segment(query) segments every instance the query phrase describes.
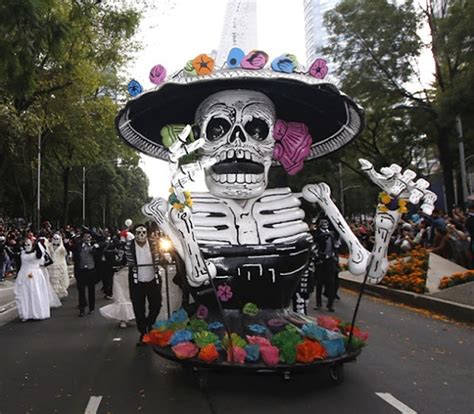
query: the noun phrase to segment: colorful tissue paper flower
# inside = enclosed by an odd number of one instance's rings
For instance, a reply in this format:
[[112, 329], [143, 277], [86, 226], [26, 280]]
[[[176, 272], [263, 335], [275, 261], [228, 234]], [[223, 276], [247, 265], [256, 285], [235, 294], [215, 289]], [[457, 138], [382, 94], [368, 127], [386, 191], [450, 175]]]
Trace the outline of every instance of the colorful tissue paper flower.
[[312, 323], [307, 324], [303, 325], [302, 329], [305, 336], [319, 341], [328, 339], [327, 332], [325, 329]]
[[168, 329], [169, 325], [169, 321], [165, 320], [157, 320], [153, 326], [153, 329], [156, 330], [163, 331]]
[[215, 63], [214, 59], [206, 54], [201, 54], [192, 60], [192, 65], [197, 74], [201, 76], [203, 75], [207, 75], [211, 74], [214, 70]]
[[199, 319], [206, 319], [208, 315], [208, 308], [204, 305], [200, 304], [196, 312], [196, 317]]
[[255, 344], [254, 345], [250, 344], [252, 345], [248, 345], [244, 348], [246, 352], [246, 361], [251, 362], [256, 362], [260, 357], [260, 346]]
[[324, 79], [328, 73], [328, 69], [326, 60], [319, 58], [318, 57], [311, 65], [309, 69], [309, 74], [314, 77], [318, 79]]
[[141, 84], [137, 81], [134, 79], [132, 79], [129, 83], [128, 82], [127, 89], [129, 93], [132, 97], [134, 97], [142, 93], [143, 92], [143, 88]]
[[150, 71], [149, 78], [152, 83], [157, 85], [161, 84], [164, 80], [166, 76], [166, 69], [160, 64], [156, 64], [158, 65], [153, 66], [151, 70]]
[[236, 362], [240, 364], [244, 364], [246, 356], [246, 352], [245, 349], [239, 346], [233, 346], [231, 351], [229, 348], [227, 351], [227, 362]]
[[327, 357], [327, 353], [320, 343], [309, 339], [305, 339], [304, 341], [296, 346], [296, 361], [303, 363], [309, 363], [317, 359], [323, 359]]
[[193, 333], [189, 330], [179, 330], [175, 332], [171, 338], [170, 343], [171, 347], [180, 343], [187, 342], [191, 341], [193, 338]]
[[267, 338], [259, 336], [248, 336], [247, 334], [246, 338], [249, 344], [255, 345], [266, 346], [271, 346], [271, 344], [269, 340]]
[[187, 312], [183, 309], [181, 307], [181, 309], [174, 311], [171, 316], [169, 320], [171, 323], [178, 322], [187, 322], [189, 318]]
[[194, 332], [198, 332], [207, 330], [207, 324], [204, 320], [200, 319], [196, 319], [194, 318], [189, 321], [189, 328]]
[[267, 329], [263, 326], [258, 324], [250, 324], [249, 326], [248, 324], [248, 329], [252, 332], [254, 333], [261, 334], [265, 332], [266, 330]]
[[224, 326], [221, 322], [217, 321], [215, 321], [213, 322], [208, 324], [208, 329], [213, 330], [218, 330], [224, 328]]
[[[231, 333], [232, 346], [237, 346], [243, 348], [247, 345], [247, 342], [237, 334], [235, 333]], [[228, 334], [225, 334], [225, 335], [222, 341], [222, 344], [225, 350], [229, 347], [229, 339]]]
[[280, 351], [280, 358], [281, 362], [285, 363], [290, 364], [294, 363], [296, 359], [296, 345], [302, 342], [303, 338], [301, 336], [297, 331], [286, 329], [274, 335], [272, 339], [272, 344], [278, 347]]
[[218, 336], [213, 333], [208, 331], [203, 331], [199, 332], [195, 332], [193, 335], [194, 342], [201, 348], [205, 347], [206, 345], [213, 344], [218, 340]]
[[226, 284], [223, 284], [218, 286], [217, 291], [217, 296], [222, 302], [226, 302], [230, 300], [233, 296], [232, 287]]
[[301, 122], [288, 122], [278, 119], [275, 123], [273, 132], [273, 136], [276, 142], [273, 152], [273, 158], [280, 163], [289, 175], [294, 175], [303, 169], [304, 162], [311, 152], [311, 147], [313, 140], [306, 125]]
[[318, 315], [317, 320], [318, 325], [331, 331], [335, 331], [339, 329], [339, 324], [342, 322], [336, 318], [329, 316], [319, 316]]
[[219, 354], [214, 344], [209, 344], [203, 347], [202, 347], [198, 355], [198, 359], [199, 359], [205, 362], [210, 363], [214, 362], [219, 356]]
[[343, 338], [339, 338], [337, 339], [329, 340], [325, 340], [321, 341], [321, 345], [323, 346], [329, 357], [334, 358], [332, 357], [336, 357], [345, 353], [345, 347]]
[[262, 51], [257, 50], [253, 50], [244, 57], [241, 62], [241, 67], [244, 69], [248, 69], [255, 70], [262, 69], [266, 64], [268, 60], [268, 54]]
[[255, 316], [258, 314], [259, 310], [258, 306], [256, 304], [252, 303], [249, 302], [244, 305], [242, 312], [247, 315], [251, 316]]
[[240, 66], [241, 62], [245, 55], [244, 51], [237, 47], [233, 47], [229, 52], [227, 59], [227, 66], [230, 68], [237, 68]]
[[278, 331], [284, 329], [288, 322], [282, 319], [275, 318], [267, 321], [268, 328], [269, 327], [272, 331], [273, 332]]
[[260, 347], [260, 353], [263, 360], [266, 365], [271, 366], [277, 365], [279, 361], [279, 349], [275, 346], [270, 346], [264, 346]]
[[196, 356], [199, 350], [198, 346], [190, 342], [182, 342], [172, 347], [172, 349], [175, 355], [178, 359], [188, 359], [192, 358]]
[[291, 73], [295, 70], [298, 65], [298, 63], [295, 55], [291, 54], [284, 54], [279, 56], [272, 61], [271, 66], [272, 70], [279, 72], [286, 73]]
[[164, 330], [162, 331], [154, 329], [144, 335], [143, 341], [146, 343], [156, 345], [163, 347], [168, 346], [171, 338], [174, 334], [173, 331], [169, 330]]
[[[368, 339], [368, 332], [364, 332], [360, 330], [357, 326], [354, 326], [353, 332], [353, 336], [354, 336], [363, 341], [367, 341]], [[351, 326], [350, 322], [345, 324], [341, 325], [342, 333], [349, 337], [350, 334]]]

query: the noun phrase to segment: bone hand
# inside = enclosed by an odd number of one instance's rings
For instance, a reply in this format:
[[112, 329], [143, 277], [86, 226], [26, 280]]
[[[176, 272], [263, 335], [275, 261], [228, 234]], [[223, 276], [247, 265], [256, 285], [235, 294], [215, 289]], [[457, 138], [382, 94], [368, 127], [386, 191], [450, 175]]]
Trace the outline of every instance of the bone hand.
[[361, 245], [359, 241], [353, 233], [340, 212], [331, 199], [329, 186], [324, 183], [319, 184], [311, 184], [304, 187], [302, 191], [302, 195], [308, 202], [317, 202], [323, 210], [333, 225], [335, 229], [340, 235], [347, 245], [349, 249], [349, 258], [348, 263], [349, 271], [356, 275], [363, 274], [366, 270], [368, 260], [369, 256], [369, 252]]
[[184, 250], [183, 248], [184, 255], [182, 257], [185, 263], [188, 283], [193, 287], [197, 287], [207, 282], [216, 275], [216, 270], [214, 265], [204, 260], [197, 242], [194, 232], [194, 228], [191, 211], [187, 206], [181, 211], [174, 209], [170, 210], [170, 219], [179, 234], [183, 244]]

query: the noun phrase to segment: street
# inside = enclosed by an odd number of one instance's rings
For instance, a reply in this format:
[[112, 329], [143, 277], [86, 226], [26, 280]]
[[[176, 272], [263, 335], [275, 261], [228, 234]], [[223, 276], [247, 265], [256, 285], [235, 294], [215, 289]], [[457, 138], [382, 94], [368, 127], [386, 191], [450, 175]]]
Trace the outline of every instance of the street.
[[[284, 381], [280, 376], [268, 374], [242, 375], [210, 373], [207, 392], [200, 392], [193, 377], [178, 365], [161, 359], [148, 348], [135, 348], [138, 332], [134, 325], [120, 330], [118, 323], [102, 318], [99, 312], [77, 318], [76, 290], [73, 286], [61, 309], [53, 310], [51, 320], [24, 323], [14, 321], [0, 327], [1, 374], [0, 379], [0, 414], [35, 413], [188, 413], [288, 413], [297, 412], [320, 413], [472, 413], [474, 408], [472, 389], [474, 360], [472, 327], [445, 321], [367, 295], [362, 300], [358, 325], [369, 332], [369, 343], [356, 362], [345, 365], [345, 382], [338, 386], [334, 385], [325, 369], [305, 374], [293, 375], [290, 381]], [[343, 289], [340, 301], [336, 302], [336, 315], [349, 322], [356, 300], [355, 293]], [[96, 308], [107, 304], [101, 298]], [[166, 307], [162, 307], [161, 317], [166, 317]]]

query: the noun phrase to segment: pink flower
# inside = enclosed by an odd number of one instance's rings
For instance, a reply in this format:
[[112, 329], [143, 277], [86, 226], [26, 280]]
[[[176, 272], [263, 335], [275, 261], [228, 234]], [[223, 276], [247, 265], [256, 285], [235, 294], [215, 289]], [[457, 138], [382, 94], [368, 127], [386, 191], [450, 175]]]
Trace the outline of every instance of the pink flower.
[[219, 285], [217, 289], [217, 296], [222, 302], [226, 302], [230, 300], [232, 298], [233, 294], [232, 290], [230, 286], [226, 284], [222, 284], [224, 285]]
[[312, 64], [309, 69], [309, 74], [314, 77], [318, 79], [324, 79], [328, 72], [328, 69], [326, 60], [319, 58], [312, 63]]
[[199, 350], [199, 348], [194, 343], [188, 342], [182, 342], [172, 347], [172, 349], [178, 359], [187, 359], [192, 358], [196, 356]]
[[255, 345], [266, 346], [271, 346], [271, 344], [268, 339], [263, 337], [257, 336], [246, 336], [246, 338], [249, 344]]
[[149, 78], [151, 82], [157, 85], [161, 84], [164, 80], [166, 76], [166, 70], [162, 65], [158, 64], [153, 67], [150, 71]]
[[260, 351], [262, 358], [265, 363], [266, 364], [270, 366], [277, 365], [279, 360], [279, 350], [277, 347], [273, 346], [269, 345], [271, 346], [262, 346], [260, 347]]
[[196, 312], [196, 317], [199, 319], [206, 319], [208, 315], [208, 310], [206, 306], [201, 304], [198, 308]]
[[262, 51], [257, 50], [253, 50], [244, 57], [241, 62], [241, 67], [244, 69], [252, 69], [250, 70], [262, 69], [268, 61], [268, 54]]
[[[237, 362], [237, 363], [242, 364], [245, 362], [245, 358], [247, 354], [245, 350], [242, 348], [237, 346], [233, 346], [231, 351], [230, 347], [227, 352], [227, 362]], [[232, 357], [233, 357], [233, 361], [232, 361]]]

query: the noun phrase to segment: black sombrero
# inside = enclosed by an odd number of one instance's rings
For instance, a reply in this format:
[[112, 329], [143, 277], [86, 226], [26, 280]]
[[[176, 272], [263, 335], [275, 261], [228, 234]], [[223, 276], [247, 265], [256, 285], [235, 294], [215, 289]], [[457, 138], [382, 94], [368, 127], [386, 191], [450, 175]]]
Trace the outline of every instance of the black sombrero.
[[364, 128], [364, 110], [349, 97], [342, 93], [333, 84], [302, 73], [283, 73], [270, 70], [248, 70], [239, 68], [219, 70], [203, 76], [193, 76], [181, 71], [154, 89], [144, 92], [129, 101], [116, 117], [116, 125], [120, 136], [131, 146], [148, 155], [165, 160], [169, 160], [169, 150], [163, 145], [160, 130], [167, 124], [193, 124], [197, 107], [209, 96], [220, 91], [232, 89], [246, 89], [262, 92], [272, 100], [275, 106], [277, 118], [290, 122], [304, 122], [308, 127], [313, 140], [308, 160], [322, 157], [339, 149], [357, 137]]

